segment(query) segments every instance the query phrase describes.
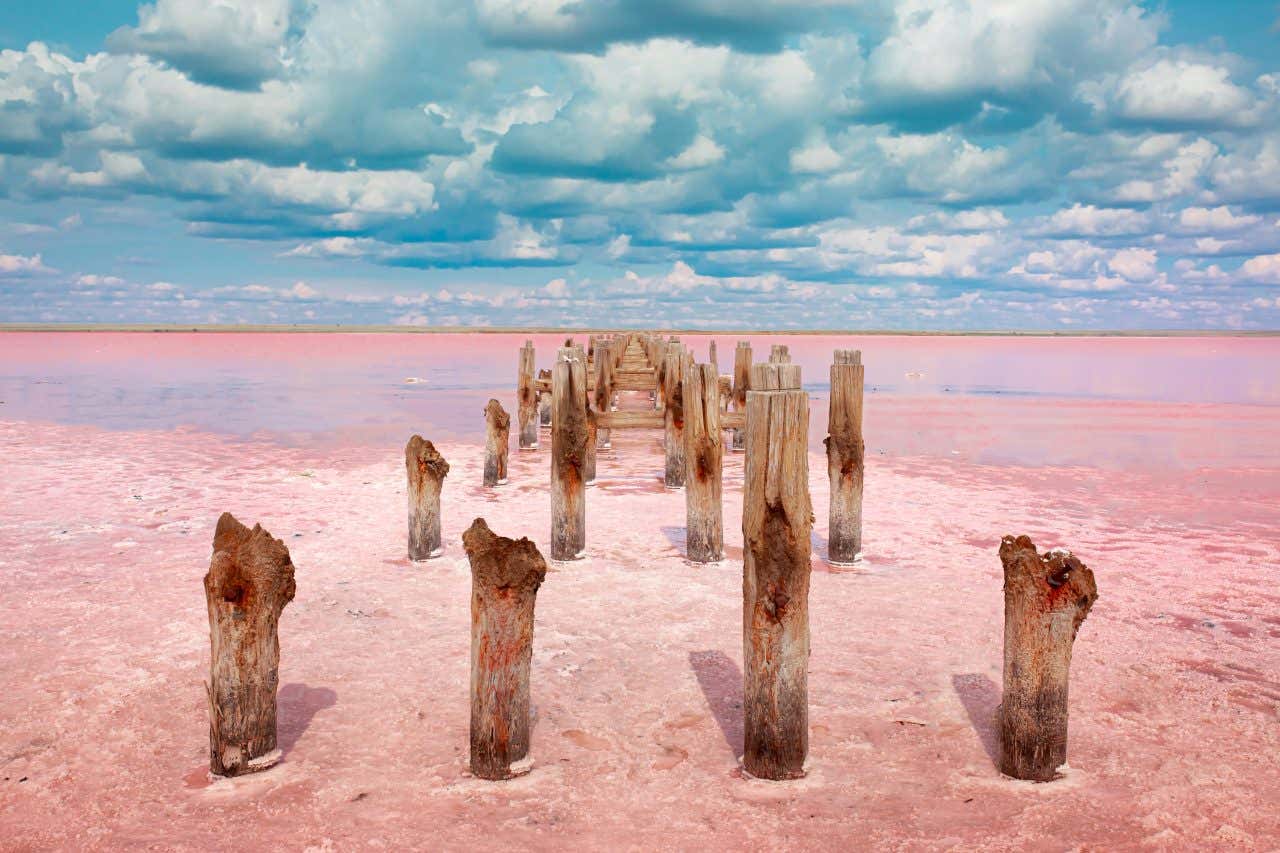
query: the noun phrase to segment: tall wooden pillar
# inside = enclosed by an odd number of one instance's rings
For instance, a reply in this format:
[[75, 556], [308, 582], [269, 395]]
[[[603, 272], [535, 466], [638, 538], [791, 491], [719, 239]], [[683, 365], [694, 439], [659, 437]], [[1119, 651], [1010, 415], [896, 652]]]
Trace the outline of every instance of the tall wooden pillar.
[[688, 362], [688, 354], [682, 345], [677, 344], [667, 347], [662, 389], [664, 397], [665, 484], [667, 488], [682, 488], [685, 482], [684, 414], [683, 403], [683, 378]]
[[553, 372], [551, 479], [552, 518], [551, 543], [551, 559], [561, 561], [579, 559], [585, 550], [586, 528], [586, 505], [585, 496], [588, 431], [585, 390], [585, 366], [576, 348], [560, 348]]
[[686, 546], [688, 559], [695, 562], [717, 562], [723, 558], [722, 468], [722, 432], [720, 426], [719, 379], [714, 364], [692, 365], [683, 378], [683, 400], [686, 471]]
[[765, 364], [752, 367], [751, 388], [747, 395], [745, 476], [743, 513], [744, 559], [744, 698], [745, 738], [744, 767], [752, 776], [776, 780], [803, 777], [808, 745], [807, 666], [809, 655], [808, 596], [810, 580], [810, 536], [813, 520], [807, 477], [808, 394], [801, 389], [799, 365]]
[[[735, 351], [732, 400], [735, 411], [746, 412], [746, 395], [750, 385], [750, 375], [752, 363], [752, 349], [749, 341], [739, 341]], [[732, 433], [731, 450], [740, 451], [744, 449], [745, 430], [735, 428]]]
[[538, 395], [534, 388], [534, 377], [536, 368], [534, 347], [531, 340], [527, 340], [520, 351], [518, 372], [517, 407], [519, 434], [519, 449], [524, 450], [537, 449], [539, 445], [538, 436]]
[[829, 435], [825, 441], [827, 451], [830, 492], [829, 525], [829, 561], [833, 566], [852, 565], [860, 558], [862, 545], [862, 515], [864, 472], [864, 443], [862, 434], [864, 374], [860, 350], [837, 350], [830, 371]]
[[[599, 413], [608, 413], [612, 407], [614, 366], [613, 348], [617, 346], [617, 341], [602, 341], [597, 344], [595, 368], [594, 410]], [[611, 448], [611, 434], [609, 428], [602, 428], [597, 431], [597, 447], [602, 448]]]

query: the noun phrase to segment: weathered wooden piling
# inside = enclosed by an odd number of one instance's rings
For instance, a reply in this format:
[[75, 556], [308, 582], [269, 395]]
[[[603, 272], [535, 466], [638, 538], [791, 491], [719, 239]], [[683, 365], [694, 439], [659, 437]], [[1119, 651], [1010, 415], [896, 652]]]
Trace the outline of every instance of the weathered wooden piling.
[[744, 768], [754, 777], [777, 780], [803, 777], [808, 744], [807, 707], [807, 666], [809, 654], [808, 598], [810, 578], [810, 537], [813, 519], [807, 476], [808, 394], [801, 389], [799, 364], [759, 364], [752, 366], [751, 389], [747, 394], [743, 522], [744, 552]]
[[695, 562], [716, 562], [723, 558], [722, 467], [722, 434], [720, 426], [719, 381], [716, 367], [712, 364], [697, 364], [687, 370], [683, 379], [683, 400], [686, 477], [686, 549], [688, 559]]
[[470, 771], [479, 778], [496, 780], [512, 778], [530, 770], [530, 672], [536, 593], [545, 577], [547, 565], [534, 544], [526, 537], [518, 541], [493, 534], [483, 518], [477, 518], [462, 537], [472, 572], [471, 620]]
[[[735, 351], [733, 382], [733, 406], [735, 411], [746, 412], [746, 395], [750, 385], [750, 373], [752, 362], [752, 349], [749, 341], [739, 341]], [[732, 433], [731, 449], [738, 451], [743, 450], [745, 446], [744, 442], [745, 430], [735, 428]]]
[[860, 558], [862, 541], [862, 513], [864, 474], [864, 443], [862, 434], [864, 374], [860, 350], [837, 350], [830, 372], [829, 434], [825, 441], [827, 451], [830, 492], [828, 550], [829, 561], [833, 566], [852, 565]]
[[790, 363], [791, 359], [788, 345], [780, 344], [774, 344], [771, 348], [771, 352], [769, 358], [769, 363]]
[[[595, 369], [594, 408], [596, 412], [607, 413], [612, 409], [613, 389], [613, 379], [616, 369], [613, 354], [613, 348], [617, 343], [607, 340], [597, 342]], [[598, 448], [611, 448], [611, 431], [607, 428], [602, 428], [597, 431], [596, 439]]]
[[[541, 427], [550, 428], [551, 422], [552, 396], [550, 392], [545, 390], [539, 392], [539, 423]], [[552, 375], [552, 371], [544, 368], [539, 370], [538, 375], [538, 379], [550, 382]]]
[[553, 372], [553, 401], [551, 471], [552, 526], [551, 537], [551, 559], [561, 561], [578, 559], [585, 550], [586, 526], [585, 484], [588, 435], [587, 413], [583, 388], [585, 384], [585, 366], [573, 348], [561, 348]]
[[295, 596], [294, 568], [287, 547], [257, 524], [251, 531], [226, 512], [217, 520], [210, 566], [204, 580], [210, 628], [210, 680], [206, 687], [210, 713], [210, 772], [220, 776], [236, 776], [264, 770], [278, 762], [281, 754], [277, 748], [277, 695], [279, 656], [278, 623], [283, 609]]
[[708, 348], [708, 363], [714, 367], [718, 376], [718, 363], [716, 342], [713, 338], [709, 343]]
[[1017, 779], [1051, 781], [1065, 761], [1068, 729], [1068, 684], [1073, 642], [1098, 595], [1092, 571], [1066, 550], [1053, 550], [1040, 555], [1028, 536], [1004, 536], [998, 551], [1003, 565], [1005, 614], [1003, 698], [1000, 713], [1001, 744], [1000, 771]]
[[408, 555], [411, 560], [419, 562], [442, 554], [440, 499], [443, 480], [451, 467], [430, 441], [415, 434], [406, 445], [405, 456], [408, 485]]
[[585, 410], [586, 416], [587, 438], [584, 465], [584, 476], [585, 484], [589, 486], [595, 485], [597, 469], [597, 457], [598, 425], [597, 412], [588, 406]]
[[538, 421], [538, 395], [534, 387], [534, 378], [536, 369], [534, 345], [528, 339], [520, 351], [518, 373], [517, 400], [517, 409], [519, 432], [519, 449], [530, 450], [539, 448]]
[[683, 379], [689, 358], [687, 352], [681, 344], [674, 344], [667, 348], [661, 389], [664, 403], [665, 481], [666, 488], [682, 488], [685, 484], [685, 466], [683, 388]]
[[486, 442], [483, 473], [483, 485], [490, 487], [508, 483], [508, 462], [510, 418], [497, 399], [490, 399], [485, 409], [486, 427]]

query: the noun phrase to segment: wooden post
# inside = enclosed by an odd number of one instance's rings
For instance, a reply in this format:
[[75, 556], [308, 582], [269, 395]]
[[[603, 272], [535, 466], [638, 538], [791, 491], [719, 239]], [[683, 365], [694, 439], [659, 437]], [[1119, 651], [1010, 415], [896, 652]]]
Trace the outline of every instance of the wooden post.
[[295, 596], [294, 568], [287, 547], [257, 524], [251, 531], [226, 512], [217, 520], [210, 566], [204, 580], [211, 640], [210, 680], [206, 687], [210, 713], [210, 771], [217, 776], [236, 776], [264, 770], [278, 762], [282, 753], [277, 749], [278, 623], [283, 609]]
[[530, 450], [539, 448], [538, 423], [538, 396], [533, 386], [536, 367], [535, 358], [535, 351], [531, 340], [527, 340], [520, 352], [518, 375], [517, 401], [519, 433], [519, 449]]
[[1007, 775], [1023, 780], [1050, 781], [1066, 760], [1069, 671], [1074, 638], [1098, 596], [1093, 573], [1068, 551], [1057, 549], [1040, 555], [1028, 536], [1004, 536], [999, 551], [1004, 573], [1005, 618], [1003, 696], [1000, 712], [1001, 749], [1000, 770]]
[[[735, 353], [733, 383], [733, 405], [735, 411], [746, 412], [746, 395], [750, 385], [750, 374], [752, 363], [752, 349], [749, 341], [739, 341]], [[744, 442], [745, 430], [735, 428], [732, 435], [731, 450], [742, 451], [745, 446]]]
[[587, 443], [585, 448], [584, 475], [585, 485], [591, 486], [595, 484], [597, 469], [597, 449], [598, 431], [597, 412], [588, 406], [585, 410], [587, 433]]
[[682, 488], [685, 484], [684, 419], [683, 401], [683, 379], [689, 355], [682, 345], [676, 344], [667, 348], [662, 390], [664, 397], [665, 481], [666, 488]]
[[744, 768], [754, 777], [779, 780], [803, 777], [808, 743], [807, 710], [807, 667], [809, 655], [808, 597], [810, 578], [810, 536], [813, 520], [807, 477], [808, 394], [800, 388], [800, 366], [785, 364], [754, 365], [747, 402], [743, 520], [744, 552]]
[[486, 444], [483, 474], [483, 485], [490, 487], [508, 483], [508, 459], [510, 418], [497, 399], [491, 399], [485, 408], [486, 426]]
[[713, 338], [709, 343], [709, 356], [708, 363], [712, 365], [718, 376], [718, 363], [716, 342]]
[[409, 525], [408, 550], [409, 558], [414, 561], [421, 561], [439, 556], [442, 552], [440, 508], [440, 497], [443, 480], [451, 467], [430, 442], [415, 434], [406, 445], [405, 456], [408, 481], [408, 519]]
[[716, 367], [712, 364], [692, 365], [685, 374], [683, 382], [684, 435], [686, 465], [686, 546], [688, 559], [695, 562], [717, 562], [723, 558], [722, 466], [722, 434], [720, 426], [719, 381]]
[[780, 344], [774, 344], [771, 348], [769, 363], [791, 363], [788, 345]]
[[[599, 341], [597, 345], [595, 366], [596, 372], [594, 395], [594, 407], [597, 412], [608, 413], [612, 408], [614, 365], [613, 348], [617, 346], [617, 341]], [[611, 448], [611, 432], [607, 427], [597, 431], [598, 448]]]
[[864, 444], [862, 435], [864, 372], [859, 350], [837, 350], [830, 371], [831, 391], [829, 413], [829, 434], [825, 441], [827, 451], [830, 494], [828, 552], [829, 562], [834, 566], [853, 565], [861, 556], [863, 487], [864, 483]]
[[553, 374], [553, 402], [551, 472], [552, 525], [551, 538], [551, 556], [553, 560], [566, 561], [580, 558], [585, 550], [586, 521], [585, 516], [585, 471], [588, 435], [587, 415], [582, 388], [585, 384], [585, 367], [573, 348], [563, 348], [559, 351]]
[[534, 544], [526, 537], [518, 541], [493, 534], [483, 518], [477, 518], [462, 537], [472, 572], [471, 625], [471, 659], [470, 768], [475, 777], [492, 780], [508, 779], [528, 772], [532, 762], [527, 759], [530, 743], [530, 692], [529, 685], [536, 593], [545, 577], [547, 565]]
[[[552, 396], [549, 391], [540, 391], [538, 399], [539, 401], [539, 423], [541, 427], [550, 428], [551, 424], [551, 404]], [[547, 369], [540, 369], [538, 375], [538, 379], [549, 380], [552, 378], [552, 371]]]

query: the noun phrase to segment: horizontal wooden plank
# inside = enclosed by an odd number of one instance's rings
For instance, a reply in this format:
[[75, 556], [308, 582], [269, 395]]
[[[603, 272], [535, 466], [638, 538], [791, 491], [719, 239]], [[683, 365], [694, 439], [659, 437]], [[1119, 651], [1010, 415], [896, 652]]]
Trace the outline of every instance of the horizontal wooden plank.
[[616, 411], [597, 414], [597, 427], [612, 429], [661, 429], [665, 426], [663, 413], [643, 411]]
[[720, 412], [721, 427], [724, 429], [741, 429], [745, 428], [745, 412], [740, 411]]

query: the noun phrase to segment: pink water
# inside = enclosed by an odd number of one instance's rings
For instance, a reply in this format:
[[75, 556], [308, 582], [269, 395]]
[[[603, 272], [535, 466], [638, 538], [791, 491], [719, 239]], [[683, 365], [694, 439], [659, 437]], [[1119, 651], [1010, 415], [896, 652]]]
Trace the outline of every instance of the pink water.
[[[532, 674], [534, 772], [512, 783], [482, 783], [467, 776], [469, 568], [458, 537], [477, 515], [506, 536], [529, 536], [546, 553], [549, 534], [548, 452], [513, 452], [509, 486], [481, 487], [480, 408], [491, 394], [511, 404], [517, 336], [171, 335], [0, 335], [0, 633], [0, 849], [329, 850], [760, 850], [1278, 849], [1280, 787], [1280, 461], [1277, 339], [789, 339], [814, 396], [814, 440], [823, 422], [821, 381], [832, 347], [861, 346], [868, 366], [865, 562], [859, 573], [832, 573], [824, 562], [829, 491], [818, 445], [808, 461], [814, 508], [809, 776], [777, 785], [741, 776], [741, 455], [725, 457], [725, 562], [701, 567], [684, 561], [684, 494], [661, 488], [662, 454], [653, 434], [627, 433], [599, 455], [599, 482], [588, 491], [587, 559], [553, 568], [538, 595]], [[281, 617], [280, 766], [254, 777], [210, 782], [207, 772], [208, 627], [202, 586], [216, 516], [225, 509], [285, 540], [297, 569], [298, 596]], [[1074, 645], [1067, 772], [1044, 786], [1005, 779], [993, 767], [1001, 655], [1000, 536], [1026, 532], [1043, 548], [1068, 546], [1095, 571], [1101, 595]], [[452, 466], [442, 497], [445, 556], [421, 565], [405, 561], [403, 440], [415, 429], [436, 439]], [[548, 362], [555, 340], [536, 337], [540, 364]], [[724, 368], [735, 341], [717, 339]]]
[[[748, 336], [760, 361], [774, 342], [787, 342], [814, 400], [813, 437], [815, 448], [823, 435], [828, 368], [834, 348], [861, 348], [867, 368], [866, 436], [871, 454], [959, 456], [972, 461], [1031, 465], [1072, 464], [1183, 470], [1274, 463], [1280, 452], [1280, 338], [1097, 338]], [[443, 439], [477, 439], [483, 427], [482, 406], [493, 395], [513, 409], [516, 355], [524, 335], [107, 333], [0, 333], [0, 418], [93, 425], [115, 430], [184, 428], [295, 445], [389, 444], [416, 430]], [[561, 337], [534, 335], [539, 366], [549, 366]], [[730, 373], [736, 337], [716, 336], [721, 370]], [[707, 359], [709, 336], [685, 336], [699, 361]]]

